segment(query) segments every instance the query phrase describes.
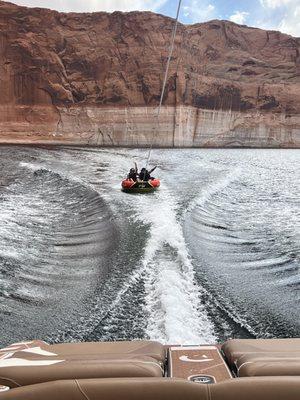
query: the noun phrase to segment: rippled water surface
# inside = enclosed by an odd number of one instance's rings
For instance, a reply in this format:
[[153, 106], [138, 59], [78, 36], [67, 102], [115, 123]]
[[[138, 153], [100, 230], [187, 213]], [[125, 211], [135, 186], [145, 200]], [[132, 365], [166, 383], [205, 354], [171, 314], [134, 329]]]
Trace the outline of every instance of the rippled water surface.
[[171, 343], [197, 343], [222, 341], [229, 337], [277, 337], [300, 336], [300, 276], [299, 269], [300, 247], [300, 150], [154, 150], [152, 163], [160, 166], [156, 174], [163, 181], [160, 190], [149, 195], [129, 195], [120, 191], [120, 181], [135, 161], [141, 166], [147, 155], [145, 150], [121, 149], [1, 147], [0, 198], [0, 341], [2, 345], [23, 339], [39, 338], [50, 341], [99, 340], [149, 338]]

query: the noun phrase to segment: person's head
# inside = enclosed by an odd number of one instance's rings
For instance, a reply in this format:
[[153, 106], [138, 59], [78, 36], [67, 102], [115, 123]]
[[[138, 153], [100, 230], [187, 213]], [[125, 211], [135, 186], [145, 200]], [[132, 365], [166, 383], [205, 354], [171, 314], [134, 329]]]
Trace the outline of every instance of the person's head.
[[142, 174], [144, 172], [146, 172], [146, 168], [142, 168], [141, 170]]
[[135, 169], [133, 168], [131, 168], [130, 171], [130, 173], [135, 173]]

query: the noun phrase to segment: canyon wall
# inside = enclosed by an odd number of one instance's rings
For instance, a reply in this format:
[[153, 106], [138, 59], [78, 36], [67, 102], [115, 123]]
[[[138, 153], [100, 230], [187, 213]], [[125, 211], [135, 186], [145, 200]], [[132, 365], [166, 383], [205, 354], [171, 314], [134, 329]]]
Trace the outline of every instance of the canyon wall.
[[154, 146], [181, 147], [300, 147], [300, 39], [280, 33], [241, 26], [227, 21], [215, 21], [187, 26], [179, 24], [161, 115], [157, 118], [157, 106], [160, 96], [170, 37], [174, 21], [167, 17], [148, 12], [66, 14], [45, 9], [20, 7], [0, 0], [0, 143], [16, 143], [81, 144], [119, 146], [146, 146], [153, 142]]
[[[27, 108], [20, 110], [20, 118], [16, 118], [13, 113], [13, 121], [2, 123], [1, 128], [0, 143], [70, 144], [77, 145], [112, 146], [128, 146], [183, 147], [275, 147], [295, 148], [300, 147], [300, 116], [287, 116], [283, 114], [269, 114], [215, 110], [204, 110], [189, 106], [180, 105], [175, 107], [165, 105], [158, 120], [157, 115], [157, 108], [153, 107], [83, 107], [58, 107], [52, 120], [49, 116], [47, 107]], [[6, 109], [2, 107], [0, 113], [8, 114]]]

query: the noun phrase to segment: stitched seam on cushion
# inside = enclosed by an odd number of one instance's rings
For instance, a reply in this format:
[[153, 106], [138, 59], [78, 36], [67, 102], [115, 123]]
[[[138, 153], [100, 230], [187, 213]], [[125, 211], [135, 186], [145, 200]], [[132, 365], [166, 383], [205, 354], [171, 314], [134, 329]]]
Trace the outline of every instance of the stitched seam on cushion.
[[162, 374], [164, 371], [161, 365], [157, 363], [153, 362], [146, 362], [137, 360], [139, 361], [135, 362], [137, 361], [133, 361], [133, 364], [136, 365], [140, 366], [141, 368], [145, 369], [147, 368], [142, 365], [137, 365], [140, 364], [150, 364], [154, 366], [159, 368]]
[[[147, 372], [148, 374], [149, 372], [149, 371], [145, 366], [141, 365], [139, 365], [135, 364], [136, 368], [137, 367], [141, 370], [143, 370]], [[162, 369], [159, 365], [155, 364], [153, 365], [156, 365], [158, 367], [161, 373], [162, 374], [163, 374], [163, 370]], [[150, 376], [151, 378], [151, 375]]]
[[253, 362], [246, 362], [242, 364], [237, 370], [238, 377], [239, 375], [240, 377], [240, 373], [242, 369], [245, 365], [253, 364]]
[[213, 398], [211, 396], [210, 385], [207, 384], [206, 386], [207, 388], [208, 400], [211, 400]]
[[77, 386], [77, 387], [82, 395], [83, 395], [86, 400], [90, 400], [86, 393], [84, 391], [81, 387], [78, 381], [79, 380], [75, 380], [75, 382]]
[[14, 383], [16, 385], [18, 386], [16, 387], [21, 387], [22, 385], [12, 379], [0, 376], [0, 379], [6, 380], [6, 381]]

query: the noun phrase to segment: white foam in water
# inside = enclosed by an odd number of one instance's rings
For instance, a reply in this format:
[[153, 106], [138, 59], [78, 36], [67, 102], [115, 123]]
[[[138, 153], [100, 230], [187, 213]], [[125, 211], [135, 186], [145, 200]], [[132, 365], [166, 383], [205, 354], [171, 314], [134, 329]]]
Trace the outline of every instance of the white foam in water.
[[64, 160], [64, 165], [66, 166], [66, 170], [61, 169], [59, 164], [55, 165], [45, 163], [41, 163], [33, 162], [35, 163], [25, 162], [20, 162], [20, 166], [34, 172], [45, 171], [51, 173], [57, 174], [63, 179], [71, 180], [72, 181], [77, 183], [84, 184], [84, 183], [80, 176], [77, 176], [74, 172], [74, 167], [78, 166], [78, 161]]
[[[188, 254], [180, 222], [176, 217], [176, 209], [177, 205], [165, 184], [153, 195], [142, 195], [132, 196], [120, 194], [120, 185], [112, 188], [106, 192], [102, 186], [101, 195], [108, 198], [113, 196], [115, 201], [117, 195], [125, 210], [128, 205], [132, 211], [132, 201], [137, 212], [131, 216], [141, 223], [149, 225], [150, 235], [146, 243], [144, 256], [142, 260], [142, 266], [136, 270], [122, 290], [117, 294], [113, 302], [113, 308], [121, 300], [128, 288], [134, 284], [141, 275], [144, 279], [146, 294], [145, 298], [147, 323], [146, 334], [151, 339], [166, 343], [196, 344], [216, 341], [213, 326], [201, 302], [201, 288], [195, 283], [195, 273]], [[118, 158], [120, 171], [127, 171], [128, 159]], [[103, 177], [107, 180], [113, 174], [109, 167]], [[102, 153], [102, 161], [106, 159]], [[114, 200], [110, 205], [114, 206]]]
[[201, 290], [195, 283], [195, 273], [188, 254], [181, 226], [176, 217], [176, 205], [168, 191], [164, 186], [155, 196], [138, 196], [139, 204], [137, 208], [145, 212], [136, 216], [139, 220], [150, 225], [150, 237], [147, 243], [143, 260], [143, 270], [145, 278], [146, 301], [146, 310], [148, 314], [147, 333], [151, 339], [161, 341], [165, 343], [177, 343], [192, 344], [206, 342], [214, 342], [216, 338], [213, 332], [213, 327], [206, 312], [200, 302]]
[[226, 175], [219, 181], [214, 184], [210, 185], [206, 190], [197, 197], [190, 203], [188, 208], [187, 211], [191, 211], [192, 210], [197, 206], [202, 206], [215, 194], [221, 191], [231, 184], [240, 174], [242, 169], [238, 168], [237, 168], [230, 173]]
[[37, 171], [41, 169], [47, 170], [46, 169], [46, 167], [42, 164], [37, 163], [23, 162], [22, 161], [19, 163], [21, 167], [29, 169], [33, 171]]

